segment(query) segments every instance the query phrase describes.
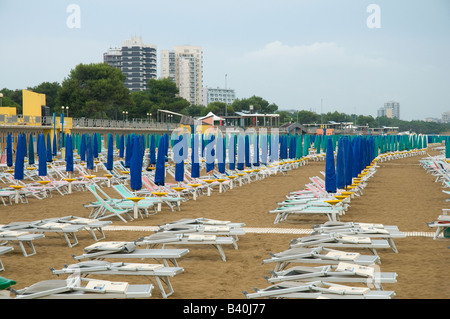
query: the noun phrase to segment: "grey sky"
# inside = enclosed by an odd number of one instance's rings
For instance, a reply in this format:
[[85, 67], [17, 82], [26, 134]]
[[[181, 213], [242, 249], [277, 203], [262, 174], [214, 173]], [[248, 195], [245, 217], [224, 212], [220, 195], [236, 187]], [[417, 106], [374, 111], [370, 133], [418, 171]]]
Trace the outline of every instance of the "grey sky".
[[[21, 89], [47, 81], [61, 82], [78, 63], [102, 63], [102, 55], [110, 47], [119, 46], [122, 41], [133, 36], [142, 36], [144, 42], [156, 44], [159, 50], [186, 44], [202, 46], [204, 54], [204, 86], [224, 87], [227, 73], [227, 87], [235, 89], [238, 99], [257, 95], [278, 105], [280, 109], [309, 110], [326, 113], [335, 111], [376, 116], [376, 112], [386, 101], [393, 100], [400, 102], [400, 117], [405, 120], [440, 117], [442, 112], [450, 111], [450, 0], [384, 0], [306, 0], [302, 1], [232, 0], [223, 1], [205, 0], [188, 1], [184, 0], [159, 1], [75, 0], [0, 0], [0, 88]], [[68, 28], [67, 21], [70, 15], [66, 10], [71, 3], [80, 7], [80, 28]], [[369, 28], [366, 21], [372, 13], [366, 10], [371, 3], [380, 7], [380, 28]]]

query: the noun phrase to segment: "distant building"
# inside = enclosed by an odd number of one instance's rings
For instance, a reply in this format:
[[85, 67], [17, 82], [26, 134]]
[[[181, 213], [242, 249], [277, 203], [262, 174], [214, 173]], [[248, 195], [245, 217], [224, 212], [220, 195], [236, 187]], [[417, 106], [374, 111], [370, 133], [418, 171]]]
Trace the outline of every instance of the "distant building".
[[203, 90], [203, 102], [202, 104], [206, 106], [211, 103], [214, 102], [222, 102], [228, 105], [232, 104], [235, 100], [236, 99], [235, 90], [233, 89], [214, 88], [204, 87]]
[[203, 57], [202, 48], [199, 46], [175, 46], [173, 50], [161, 50], [161, 78], [169, 78], [176, 83], [177, 87], [179, 90], [179, 96], [184, 98], [192, 104], [200, 105], [202, 102], [203, 72]]
[[384, 107], [378, 109], [377, 112], [377, 116], [380, 117], [384, 116], [388, 118], [393, 118], [400, 119], [400, 104], [397, 102], [393, 101], [389, 101], [384, 104]]
[[126, 76], [125, 85], [131, 91], [140, 91], [148, 89], [148, 81], [157, 77], [157, 49], [156, 45], [150, 44], [144, 44], [141, 37], [133, 37], [130, 39], [123, 41], [120, 48], [115, 48], [109, 49], [107, 53], [104, 54], [104, 62], [108, 64], [112, 67], [120, 68], [123, 74]]
[[442, 114], [442, 123], [450, 123], [450, 111], [448, 111], [443, 113]]

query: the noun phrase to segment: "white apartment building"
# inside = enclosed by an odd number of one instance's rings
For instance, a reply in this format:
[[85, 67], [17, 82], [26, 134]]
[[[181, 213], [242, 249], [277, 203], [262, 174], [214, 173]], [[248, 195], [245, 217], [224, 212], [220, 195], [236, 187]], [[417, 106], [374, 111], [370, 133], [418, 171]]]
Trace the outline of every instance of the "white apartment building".
[[222, 102], [228, 105], [232, 104], [235, 100], [236, 98], [235, 91], [234, 89], [212, 88], [208, 87], [204, 87], [203, 90], [203, 105], [206, 106], [211, 103], [214, 102]]
[[167, 50], [161, 50], [161, 78], [169, 78], [176, 83], [179, 90], [179, 95], [191, 103], [197, 105], [202, 104], [203, 71], [202, 67], [203, 57], [202, 48], [199, 46], [174, 46], [174, 50], [171, 51]]
[[385, 116], [389, 118], [393, 118], [400, 119], [400, 104], [397, 102], [393, 101], [389, 101], [384, 104], [384, 107], [381, 108], [377, 110], [377, 115], [378, 117]]
[[157, 78], [157, 46], [152, 44], [144, 44], [141, 37], [133, 37], [130, 39], [123, 41], [120, 48], [109, 49], [107, 53], [104, 54], [104, 62], [109, 64], [110, 66], [120, 68], [123, 74], [126, 76], [125, 85], [131, 91], [139, 91], [148, 89], [148, 81], [153, 78]]

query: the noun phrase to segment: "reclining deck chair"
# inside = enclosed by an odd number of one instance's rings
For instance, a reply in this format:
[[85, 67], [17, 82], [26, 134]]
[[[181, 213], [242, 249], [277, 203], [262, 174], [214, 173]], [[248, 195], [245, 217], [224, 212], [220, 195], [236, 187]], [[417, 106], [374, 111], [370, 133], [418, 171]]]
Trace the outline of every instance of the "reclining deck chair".
[[[153, 285], [130, 285], [126, 282], [115, 282], [93, 279], [82, 278], [78, 276], [73, 275], [64, 280], [47, 280], [36, 283], [29, 287], [18, 290], [13, 290], [16, 296], [15, 299], [124, 299], [147, 298], [151, 297]], [[87, 282], [87, 285], [82, 285], [82, 282]]]
[[[22, 252], [25, 257], [36, 255], [36, 251], [33, 242], [35, 240], [40, 239], [45, 237], [44, 234], [33, 234], [25, 231], [15, 230], [2, 230], [0, 227], [0, 244], [3, 245], [9, 242], [18, 242]], [[27, 245], [32, 252], [27, 252], [25, 245]]]
[[233, 245], [234, 241], [232, 237], [226, 237], [213, 235], [195, 234], [177, 234], [162, 232], [141, 238], [136, 241], [136, 245], [145, 245], [149, 248], [155, 248], [160, 246], [164, 249], [168, 245], [211, 245], [218, 250], [222, 260], [226, 262], [226, 257], [222, 245]]
[[[174, 291], [169, 279], [169, 277], [172, 277], [185, 271], [182, 267], [167, 267], [161, 264], [128, 263], [119, 262], [97, 261], [86, 261], [64, 266], [62, 269], [58, 270], [51, 268], [52, 273], [56, 275], [69, 274], [79, 274], [83, 276], [96, 275], [137, 275], [144, 276], [148, 278], [154, 278], [163, 298], [167, 298], [168, 296], [172, 295]], [[165, 291], [164, 284], [167, 288], [168, 292]]]
[[100, 220], [113, 217], [117, 217], [123, 221], [123, 222], [127, 223], [126, 216], [131, 222], [134, 218], [129, 214], [134, 211], [134, 207], [120, 208], [114, 207], [114, 203], [106, 201], [106, 200], [99, 196], [95, 189], [95, 185], [89, 185], [87, 188], [94, 196], [97, 200], [97, 202], [91, 203], [87, 205], [83, 205], [87, 208], [92, 207], [89, 217]]
[[434, 240], [436, 240], [440, 234], [450, 227], [450, 215], [448, 215], [448, 209], [443, 209], [443, 214], [439, 216], [438, 217], [436, 221], [427, 223], [427, 226], [431, 228], [436, 228], [436, 231], [433, 237]]
[[398, 253], [398, 250], [394, 242], [393, 238], [405, 238], [406, 236], [403, 232], [399, 231], [398, 227], [394, 225], [388, 225], [363, 223], [343, 222], [327, 222], [321, 225], [316, 225], [312, 227], [313, 231], [312, 235], [318, 234], [329, 233], [338, 233], [345, 234], [353, 236], [361, 237], [380, 238], [388, 240], [388, 241], [392, 248], [395, 253]]
[[336, 233], [332, 233], [328, 234], [314, 235], [295, 239], [291, 241], [290, 246], [291, 248], [302, 247], [321, 247], [363, 249], [369, 249], [374, 255], [378, 255], [376, 249], [390, 248], [390, 243], [386, 240], [374, 240], [368, 237], [360, 237]]
[[382, 290], [382, 284], [389, 283], [396, 283], [397, 274], [394, 272], [381, 272], [375, 271], [375, 267], [358, 265], [351, 263], [341, 262], [337, 265], [329, 265], [313, 267], [295, 266], [278, 272], [272, 271], [271, 272], [272, 277], [265, 277], [269, 283], [275, 283], [285, 281], [319, 281], [321, 280], [332, 283], [366, 283], [368, 286], [373, 285], [378, 290]]
[[147, 259], [162, 260], [162, 263], [167, 267], [169, 267], [168, 260], [176, 267], [178, 267], [177, 260], [187, 254], [190, 250], [186, 249], [136, 249], [136, 244], [133, 242], [100, 242], [84, 248], [85, 253], [79, 256], [71, 256], [76, 260], [91, 259], [101, 260], [107, 258], [130, 259]]
[[[7, 246], [0, 246], [0, 255], [2, 255], [7, 253], [13, 250], [13, 247]], [[3, 264], [0, 258], [0, 271], [4, 271], [5, 269]]]
[[346, 286], [319, 281], [304, 283], [289, 281], [275, 284], [263, 289], [254, 288], [255, 292], [253, 293], [243, 292], [247, 299], [259, 298], [298, 299], [317, 299], [321, 298], [328, 299], [393, 299], [395, 295], [394, 291], [374, 290], [369, 289], [371, 288]]
[[276, 263], [274, 271], [279, 271], [284, 269], [292, 263], [325, 264], [337, 264], [342, 261], [345, 262], [350, 262], [358, 265], [369, 266], [380, 262], [379, 256], [375, 255], [362, 255], [359, 253], [342, 251], [321, 247], [314, 247], [312, 248], [291, 248], [279, 253], [270, 253], [271, 258], [263, 259], [263, 264], [272, 263]]

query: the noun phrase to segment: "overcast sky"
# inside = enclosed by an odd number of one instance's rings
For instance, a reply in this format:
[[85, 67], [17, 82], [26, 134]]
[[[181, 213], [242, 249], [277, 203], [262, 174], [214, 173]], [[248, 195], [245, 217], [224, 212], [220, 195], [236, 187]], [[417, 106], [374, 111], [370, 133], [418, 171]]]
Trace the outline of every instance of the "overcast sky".
[[[213, 0], [131, 0], [127, 1], [109, 0], [0, 0], [0, 88], [22, 89], [45, 82], [61, 82], [78, 63], [102, 63], [102, 55], [111, 47], [119, 47], [122, 41], [133, 36], [141, 36], [144, 42], [157, 45], [158, 51], [185, 44], [203, 46], [204, 86], [234, 88], [239, 99], [256, 95], [278, 105], [279, 109], [306, 110], [325, 113], [334, 111], [376, 116], [377, 110], [390, 100], [400, 102], [400, 118], [404, 120], [423, 119], [427, 117], [440, 118], [442, 113], [450, 110], [450, 0], [341, 0], [238, 0], [217, 1]], [[71, 11], [73, 3], [80, 10]]]

